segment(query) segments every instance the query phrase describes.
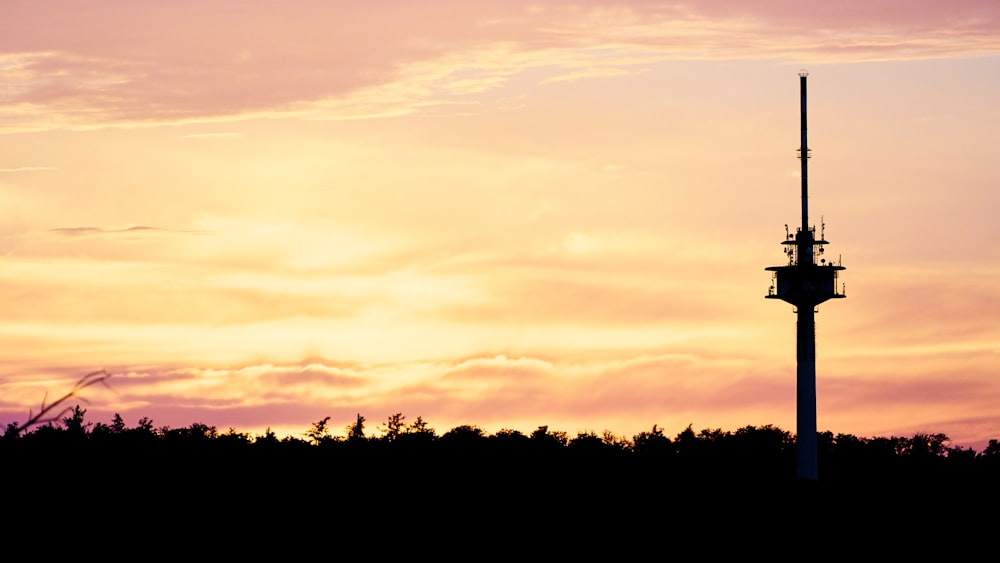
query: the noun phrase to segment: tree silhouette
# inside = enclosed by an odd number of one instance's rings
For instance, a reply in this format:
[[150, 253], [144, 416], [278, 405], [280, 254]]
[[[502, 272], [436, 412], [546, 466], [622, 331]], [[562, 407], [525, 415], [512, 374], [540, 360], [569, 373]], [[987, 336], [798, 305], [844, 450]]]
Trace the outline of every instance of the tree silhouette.
[[81, 409], [80, 405], [76, 405], [68, 416], [64, 417], [62, 421], [65, 431], [75, 439], [82, 439], [86, 438], [87, 428], [90, 424], [84, 422], [84, 416], [87, 409]]
[[364, 426], [365, 418], [359, 414], [357, 414], [355, 422], [346, 427], [347, 433], [347, 437], [349, 441], [359, 441], [365, 439]]
[[943, 433], [933, 434], [922, 433], [918, 432], [908, 439], [904, 439], [899, 442], [899, 453], [906, 456], [910, 456], [922, 458], [946, 456], [948, 452], [946, 442], [950, 441], [949, 437]]
[[306, 435], [313, 444], [319, 445], [333, 439], [329, 432], [328, 424], [331, 418], [327, 415], [324, 419], [314, 422]]
[[498, 431], [489, 438], [500, 448], [507, 451], [520, 450], [524, 449], [530, 438], [521, 432], [515, 429], [509, 429], [505, 428]]
[[440, 441], [450, 446], [469, 446], [478, 445], [485, 440], [485, 434], [482, 428], [472, 425], [461, 425], [453, 428], [441, 436]]
[[549, 426], [540, 426], [533, 432], [530, 437], [535, 447], [544, 448], [560, 448], [567, 445], [569, 441], [567, 434], [563, 431], [549, 431]]
[[126, 428], [124, 421], [120, 414], [116, 412], [113, 416], [111, 425], [110, 426], [112, 432], [116, 434], [120, 434], [124, 432]]
[[1000, 442], [996, 439], [990, 439], [987, 446], [980, 455], [984, 457], [995, 457], [1000, 458]]
[[152, 420], [144, 416], [140, 418], [135, 429], [136, 431], [147, 434], [154, 435], [155, 433]]
[[382, 424], [383, 440], [387, 442], [392, 442], [399, 438], [406, 430], [405, 417], [402, 413], [394, 413], [388, 417], [387, 421]]
[[633, 451], [641, 456], [663, 460], [671, 456], [675, 453], [675, 449], [669, 437], [665, 436], [662, 429], [658, 425], [654, 424], [651, 430], [642, 432], [634, 436], [632, 441], [633, 445]]
[[252, 442], [254, 446], [263, 447], [276, 447], [279, 442], [276, 433], [272, 431], [270, 427], [267, 427], [264, 434], [262, 435], [255, 436]]
[[421, 416], [418, 416], [414, 422], [409, 426], [408, 431], [409, 434], [415, 434], [436, 436], [435, 430], [429, 426], [427, 422], [423, 420]]

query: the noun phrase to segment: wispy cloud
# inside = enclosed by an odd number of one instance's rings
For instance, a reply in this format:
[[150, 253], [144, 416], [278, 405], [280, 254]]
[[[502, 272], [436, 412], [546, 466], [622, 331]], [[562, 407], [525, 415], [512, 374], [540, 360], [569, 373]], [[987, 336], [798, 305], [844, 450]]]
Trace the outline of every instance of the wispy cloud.
[[40, 166], [25, 166], [27, 167], [4, 168], [0, 168], [0, 173], [14, 173], [25, 172], [48, 171], [53, 171], [58, 169], [54, 167]]
[[179, 234], [185, 234], [200, 235], [209, 234], [209, 231], [187, 230], [177, 230], [146, 226], [133, 226], [120, 229], [109, 229], [94, 227], [67, 227], [50, 229], [50, 232], [63, 236], [70, 237], [109, 237], [142, 238], [160, 235]]
[[[776, 0], [762, 3], [683, 3], [662, 7], [643, 2], [622, 3], [477, 3], [463, 7], [431, 4], [393, 5], [391, 16], [377, 5], [365, 10], [343, 10], [318, 2], [298, 1], [296, 9], [276, 11], [270, 3], [250, 3], [236, 11], [211, 9], [211, 3], [177, 2], [168, 10], [148, 6], [139, 11], [127, 2], [108, 2], [105, 15], [88, 14], [87, 25], [59, 25], [46, 16], [52, 8], [21, 7], [8, 20], [33, 33], [16, 32], [0, 40], [0, 97], [8, 108], [7, 130], [91, 127], [228, 120], [273, 116], [296, 116], [308, 119], [355, 119], [400, 116], [445, 104], [453, 104], [499, 88], [529, 69], [544, 69], [541, 81], [559, 81], [618, 76], [633, 72], [638, 61], [673, 60], [808, 60], [819, 62], [936, 58], [1000, 52], [1000, 15], [994, 3], [970, 0], [947, 3], [947, 10], [934, 3], [906, 4], [891, 0], [849, 3], [850, 8], [825, 9]], [[137, 30], [129, 34], [102, 32], [109, 25]], [[267, 41], [248, 33], [250, 29], [269, 29]], [[82, 8], [67, 2], [60, 9], [69, 14]]]
[[186, 139], [220, 139], [242, 137], [246, 135], [244, 133], [236, 132], [220, 132], [216, 133], [204, 133], [183, 135], [179, 138]]

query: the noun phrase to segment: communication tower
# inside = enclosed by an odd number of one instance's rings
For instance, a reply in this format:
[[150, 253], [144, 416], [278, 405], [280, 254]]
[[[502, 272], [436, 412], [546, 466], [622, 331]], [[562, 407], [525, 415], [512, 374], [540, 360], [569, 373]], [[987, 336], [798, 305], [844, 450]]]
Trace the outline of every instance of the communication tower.
[[824, 239], [825, 223], [821, 222], [818, 239], [815, 226], [809, 226], [808, 207], [808, 161], [811, 156], [807, 143], [807, 72], [803, 69], [799, 74], [801, 106], [801, 143], [797, 153], [801, 163], [801, 225], [793, 235], [785, 224], [786, 238], [782, 243], [788, 264], [764, 268], [772, 273], [772, 283], [766, 298], [783, 300], [793, 305], [797, 316], [797, 421], [796, 436], [797, 477], [799, 481], [814, 481], [818, 480], [816, 403], [815, 340], [815, 319], [816, 307], [827, 300], [846, 297], [843, 287], [838, 293], [837, 282], [838, 272], [845, 269], [838, 258], [836, 264], [824, 257], [824, 245], [829, 243]]

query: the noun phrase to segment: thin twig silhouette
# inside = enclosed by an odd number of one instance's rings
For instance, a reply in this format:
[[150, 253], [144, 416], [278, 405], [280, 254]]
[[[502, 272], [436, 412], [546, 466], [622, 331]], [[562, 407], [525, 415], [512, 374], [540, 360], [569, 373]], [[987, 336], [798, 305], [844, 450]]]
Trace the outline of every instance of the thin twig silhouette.
[[[105, 370], [99, 370], [87, 374], [77, 381], [71, 389], [64, 395], [50, 404], [46, 404], [47, 392], [45, 394], [39, 411], [36, 415], [29, 409], [29, 419], [21, 426], [13, 425], [8, 428], [8, 433], [13, 432], [15, 436], [35, 424], [45, 424], [59, 420], [74, 409], [70, 407], [64, 407], [55, 415], [45, 416], [55, 408], [69, 399], [75, 396], [84, 389], [95, 384], [99, 383], [110, 389], [105, 381], [113, 375]], [[79, 397], [83, 402], [89, 404], [85, 398]]]

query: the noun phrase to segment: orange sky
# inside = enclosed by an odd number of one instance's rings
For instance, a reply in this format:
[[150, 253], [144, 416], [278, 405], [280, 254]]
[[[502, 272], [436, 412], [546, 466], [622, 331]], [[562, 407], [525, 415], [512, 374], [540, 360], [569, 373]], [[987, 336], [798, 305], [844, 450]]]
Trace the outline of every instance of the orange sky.
[[764, 300], [771, 279], [763, 267], [783, 264], [784, 225], [798, 223], [798, 69], [808, 67], [811, 222], [826, 221], [827, 252], [842, 256], [848, 299], [822, 305], [817, 320], [818, 428], [866, 436], [940, 432], [977, 449], [1000, 434], [1000, 254], [996, 213], [1000, 206], [1000, 5], [993, 1], [854, 1], [815, 6], [789, 1], [685, 3], [653, 8], [649, 2], [379, 2], [174, 0], [170, 2], [7, 0], [0, 10], [0, 423], [25, 420], [28, 410], [94, 369], [110, 370], [112, 390], [88, 389], [88, 418], [106, 421], [117, 411], [133, 426], [141, 415], [173, 428], [199, 422], [254, 432], [301, 433], [327, 415], [341, 428], [361, 412], [373, 427], [393, 412], [422, 417], [441, 432], [461, 423], [529, 431], [541, 424], [569, 432], [609, 430], [629, 436], [657, 424], [673, 435], [688, 425], [728, 429], [770, 423], [794, 431], [794, 316], [790, 305]]

